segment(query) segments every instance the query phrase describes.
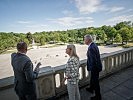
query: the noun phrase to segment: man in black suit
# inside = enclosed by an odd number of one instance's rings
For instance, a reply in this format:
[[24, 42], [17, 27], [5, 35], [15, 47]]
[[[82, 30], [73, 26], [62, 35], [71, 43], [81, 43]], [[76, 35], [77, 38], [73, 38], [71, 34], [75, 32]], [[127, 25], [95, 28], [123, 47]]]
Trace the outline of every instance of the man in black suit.
[[15, 91], [19, 98], [19, 100], [37, 100], [36, 92], [35, 81], [34, 83], [35, 77], [36, 79], [39, 72], [39, 67], [41, 64], [42, 63], [38, 63], [34, 71], [33, 70], [33, 65], [29, 57], [26, 55], [27, 51], [27, 44], [24, 42], [20, 42], [17, 44], [17, 48], [18, 52], [16, 53], [12, 53], [11, 56], [11, 62], [14, 72], [15, 79], [14, 82], [14, 87]]
[[90, 83], [90, 87], [85, 89], [87, 90], [87, 91], [91, 93], [95, 92], [95, 96], [90, 98], [92, 99], [90, 100], [101, 100], [101, 96], [99, 82], [99, 72], [102, 71], [102, 64], [101, 62], [99, 50], [97, 46], [93, 41], [91, 35], [85, 35], [84, 37], [84, 41], [87, 46], [88, 44], [87, 59], [87, 70], [90, 71], [91, 75]]

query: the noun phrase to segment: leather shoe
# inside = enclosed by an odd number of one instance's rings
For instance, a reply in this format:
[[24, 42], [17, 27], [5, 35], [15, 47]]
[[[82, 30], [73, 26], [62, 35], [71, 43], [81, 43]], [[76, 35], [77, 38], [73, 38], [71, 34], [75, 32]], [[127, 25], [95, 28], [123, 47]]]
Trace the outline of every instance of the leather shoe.
[[95, 92], [90, 88], [86, 88], [86, 92], [87, 91], [93, 94]]
[[95, 97], [91, 97], [91, 100], [101, 100], [101, 96], [93, 96]]

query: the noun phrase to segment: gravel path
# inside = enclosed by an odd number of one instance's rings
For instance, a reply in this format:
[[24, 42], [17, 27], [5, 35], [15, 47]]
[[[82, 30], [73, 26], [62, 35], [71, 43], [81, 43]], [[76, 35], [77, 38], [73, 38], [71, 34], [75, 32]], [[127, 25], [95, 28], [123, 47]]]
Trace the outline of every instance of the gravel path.
[[[57, 66], [62, 65], [66, 63], [69, 57], [68, 56], [65, 52], [66, 46], [58, 46], [60, 47], [46, 48], [32, 49], [27, 52], [27, 55], [30, 57], [34, 64], [35, 64], [36, 60], [37, 62], [41, 61], [42, 65], [41, 67], [50, 66], [54, 67]], [[12, 76], [13, 75], [13, 71], [10, 62], [11, 64], [10, 59], [10, 55], [12, 54], [2, 54], [4, 55], [0, 55], [0, 79], [6, 77]], [[86, 55], [87, 47], [86, 45], [77, 45], [76, 43], [75, 47], [76, 45], [77, 51], [78, 56], [79, 54], [80, 60], [85, 59], [86, 59]], [[101, 55], [103, 53], [108, 53], [120, 50], [122, 50], [122, 48], [118, 47], [111, 47], [103, 46], [99, 46], [100, 51]]]

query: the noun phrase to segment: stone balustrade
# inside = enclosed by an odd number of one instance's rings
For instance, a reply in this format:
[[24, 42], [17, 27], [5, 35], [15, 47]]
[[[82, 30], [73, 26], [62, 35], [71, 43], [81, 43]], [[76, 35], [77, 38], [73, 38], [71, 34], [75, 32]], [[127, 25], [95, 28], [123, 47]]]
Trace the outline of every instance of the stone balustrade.
[[[54, 97], [57, 97], [67, 92], [66, 86], [65, 84], [61, 84], [62, 80], [63, 80], [64, 76], [65, 65], [61, 65], [61, 66], [52, 67], [48, 66], [48, 67], [41, 68], [41, 71], [37, 79], [36, 80], [37, 95], [39, 100], [43, 100]], [[103, 69], [100, 73], [100, 78], [103, 78], [120, 70], [130, 66], [133, 65], [133, 48], [130, 48], [126, 49], [119, 51], [107, 54], [102, 54], [101, 56], [101, 60], [103, 65]], [[12, 76], [7, 78], [1, 79], [0, 80], [0, 99], [3, 100], [18, 100], [18, 99], [13, 89], [13, 83], [14, 77]], [[90, 76], [88, 71], [86, 69], [86, 59], [79, 62], [81, 63], [80, 67], [80, 77], [79, 86], [82, 87], [88, 85], [90, 80]]]

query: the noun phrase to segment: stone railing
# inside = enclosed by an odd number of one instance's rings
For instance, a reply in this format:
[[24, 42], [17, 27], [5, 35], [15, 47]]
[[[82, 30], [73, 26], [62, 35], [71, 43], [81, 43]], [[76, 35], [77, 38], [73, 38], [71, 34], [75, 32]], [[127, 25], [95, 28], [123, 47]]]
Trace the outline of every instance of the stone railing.
[[[57, 97], [67, 92], [66, 86], [65, 84], [61, 84], [62, 80], [63, 80], [64, 76], [65, 65], [60, 65], [62, 66], [52, 67], [46, 67], [42, 68], [40, 73], [36, 81], [37, 93], [38, 99], [40, 100], [44, 100], [50, 98]], [[101, 73], [100, 74], [100, 78], [102, 78], [108, 76], [108, 75], [113, 73], [130, 66], [133, 65], [133, 48], [129, 48], [127, 49], [126, 49], [119, 51], [107, 54], [102, 54], [101, 56], [101, 60], [103, 65], [103, 69]], [[13, 77], [3, 78], [5, 79], [0, 79], [0, 99], [3, 100], [18, 100], [18, 99], [13, 89], [13, 81], [14, 77], [12, 76]], [[83, 60], [79, 63], [81, 63], [80, 68], [80, 80], [79, 85], [80, 87], [88, 85], [90, 80], [90, 76], [87, 70], [86, 69], [86, 60]]]

